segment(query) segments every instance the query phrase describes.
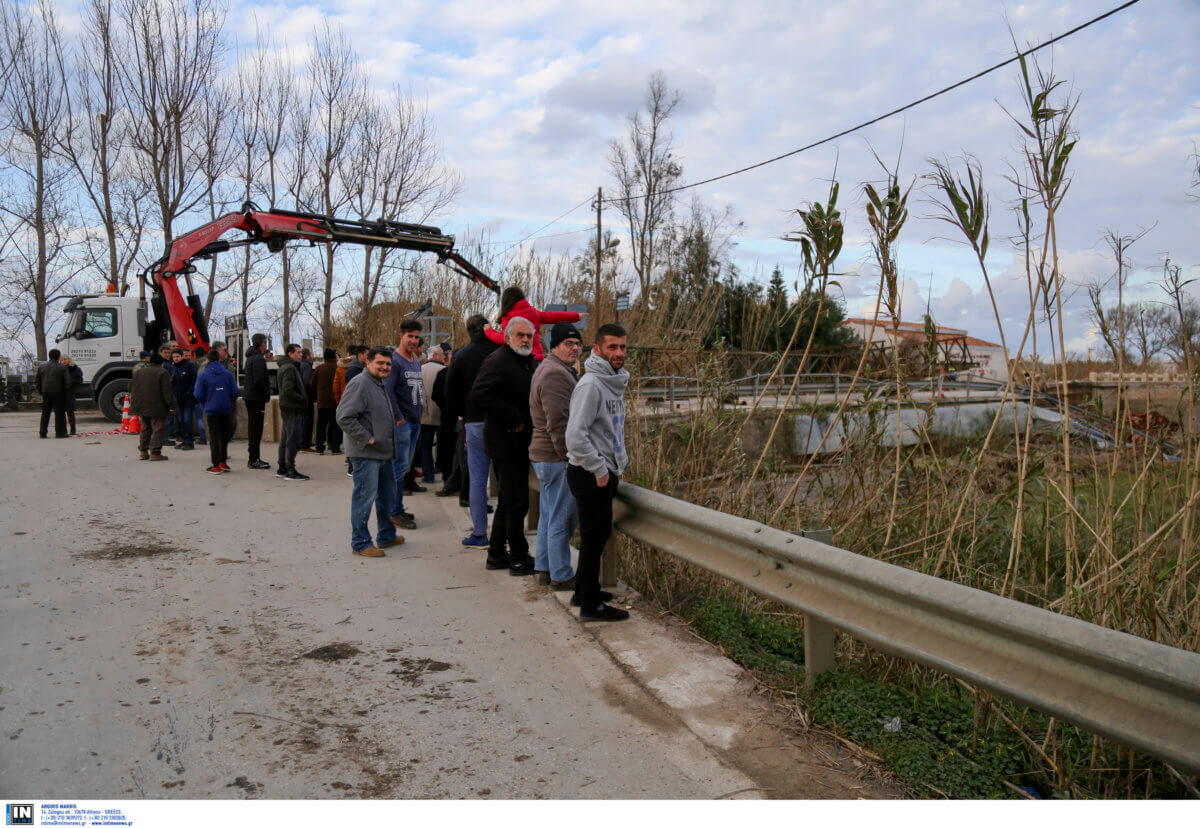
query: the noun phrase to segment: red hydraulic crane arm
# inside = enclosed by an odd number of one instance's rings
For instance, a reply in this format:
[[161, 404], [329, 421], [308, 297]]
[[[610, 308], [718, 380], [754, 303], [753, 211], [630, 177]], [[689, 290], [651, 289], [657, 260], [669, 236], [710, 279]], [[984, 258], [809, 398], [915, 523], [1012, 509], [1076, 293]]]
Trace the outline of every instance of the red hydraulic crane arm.
[[[358, 221], [314, 214], [277, 210], [268, 212], [259, 210], [248, 202], [242, 211], [225, 215], [174, 240], [166, 255], [143, 273], [143, 277], [165, 304], [175, 341], [190, 346], [209, 347], [206, 325], [198, 297], [192, 294], [186, 300], [177, 282], [179, 275], [187, 276], [195, 271], [193, 260], [207, 258], [236, 246], [265, 243], [273, 253], [282, 250], [288, 241], [298, 240], [319, 243], [357, 244], [435, 253], [441, 264], [498, 294], [500, 286], [454, 250], [454, 237], [442, 234], [439, 228], [393, 221]], [[247, 239], [232, 242], [220, 239], [228, 230], [245, 230]]]

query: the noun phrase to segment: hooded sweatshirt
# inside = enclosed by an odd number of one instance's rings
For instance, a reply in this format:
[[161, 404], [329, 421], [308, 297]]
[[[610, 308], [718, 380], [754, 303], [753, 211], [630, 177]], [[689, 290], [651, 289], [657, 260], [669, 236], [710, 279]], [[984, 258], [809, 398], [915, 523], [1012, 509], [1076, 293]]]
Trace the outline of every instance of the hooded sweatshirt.
[[585, 372], [572, 393], [566, 433], [566, 444], [569, 463], [583, 468], [599, 478], [610, 471], [621, 475], [628, 461], [624, 443], [625, 405], [623, 395], [630, 376], [626, 370], [615, 371], [608, 361], [594, 353], [585, 362]]

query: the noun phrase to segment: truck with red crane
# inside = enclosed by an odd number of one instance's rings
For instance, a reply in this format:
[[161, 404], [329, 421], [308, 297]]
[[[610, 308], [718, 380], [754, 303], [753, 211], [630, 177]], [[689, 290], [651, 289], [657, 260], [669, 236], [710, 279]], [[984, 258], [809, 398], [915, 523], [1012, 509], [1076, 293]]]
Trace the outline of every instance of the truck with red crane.
[[[443, 234], [438, 227], [392, 221], [358, 221], [316, 214], [281, 210], [263, 211], [248, 201], [240, 212], [232, 212], [174, 239], [164, 256], [138, 275], [144, 287], [139, 297], [120, 296], [111, 284], [107, 293], [71, 296], [64, 309], [67, 319], [56, 339], [58, 348], [82, 369], [84, 380], [76, 395], [95, 399], [101, 412], [110, 420], [119, 423], [126, 391], [141, 350], [155, 351], [172, 338], [180, 348], [210, 347], [207, 318], [191, 282], [195, 261], [207, 259], [237, 247], [265, 244], [271, 252], [281, 252], [290, 241], [316, 244], [352, 244], [433, 253], [443, 266], [498, 294], [499, 285], [455, 251], [453, 236]], [[226, 232], [243, 230], [243, 238], [223, 239]], [[181, 277], [187, 288], [186, 297], [180, 286]]]

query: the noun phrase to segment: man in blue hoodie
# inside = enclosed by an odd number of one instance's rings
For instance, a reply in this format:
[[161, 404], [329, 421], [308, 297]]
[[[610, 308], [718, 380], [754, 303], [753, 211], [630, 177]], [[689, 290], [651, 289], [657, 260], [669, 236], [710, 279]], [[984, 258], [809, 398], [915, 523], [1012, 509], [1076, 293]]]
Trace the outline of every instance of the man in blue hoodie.
[[585, 373], [572, 392], [565, 438], [568, 459], [567, 483], [576, 500], [581, 540], [573, 605], [580, 606], [580, 620], [618, 621], [628, 619], [628, 612], [604, 603], [613, 596], [599, 588], [600, 559], [612, 531], [612, 503], [617, 491], [619, 476], [628, 462], [624, 441], [625, 404], [623, 396], [630, 374], [623, 368], [627, 349], [627, 333], [621, 325], [609, 323], [598, 327], [591, 356], [585, 362]]
[[240, 392], [232, 373], [221, 364], [219, 352], [214, 348], [207, 356], [207, 364], [196, 380], [193, 393], [195, 398], [203, 405], [207, 421], [211, 464], [207, 471], [212, 474], [228, 473], [231, 469], [228, 463], [228, 442], [233, 437], [235, 401]]
[[421, 349], [420, 338], [422, 327], [418, 321], [409, 319], [401, 323], [401, 339], [399, 347], [393, 352], [391, 370], [384, 382], [392, 405], [395, 418], [395, 458], [393, 465], [396, 483], [396, 493], [392, 517], [397, 526], [409, 530], [416, 530], [415, 517], [404, 510], [403, 498], [405, 477], [410, 467], [419, 442], [424, 396], [421, 364], [418, 358]]

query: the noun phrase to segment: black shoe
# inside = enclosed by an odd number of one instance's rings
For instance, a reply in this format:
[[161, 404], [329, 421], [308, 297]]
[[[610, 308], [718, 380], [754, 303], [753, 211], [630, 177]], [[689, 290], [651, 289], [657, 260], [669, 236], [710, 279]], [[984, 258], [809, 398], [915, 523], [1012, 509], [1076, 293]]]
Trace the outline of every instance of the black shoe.
[[319, 448], [315, 450], [316, 455], [322, 456], [325, 454], [325, 450], [323, 448]]
[[290, 470], [284, 478], [291, 481], [305, 481], [310, 480], [310, 477], [295, 470]]
[[490, 557], [487, 557], [485, 564], [487, 570], [500, 570], [509, 568], [507, 559], [500, 559], [494, 560]]
[[486, 510], [488, 514], [492, 514], [494, 511], [494, 507], [491, 504], [487, 505]]
[[406, 486], [406, 493], [423, 493], [429, 490], [425, 487], [414, 481], [411, 485]]
[[596, 608], [580, 608], [580, 617], [581, 621], [620, 621], [628, 619], [629, 615], [628, 611], [612, 607], [604, 603], [600, 603]]
[[513, 576], [520, 576], [533, 575], [535, 571], [535, 564], [532, 557], [527, 556], [522, 560], [509, 566], [509, 573]]
[[197, 438], [195, 441], [196, 444], [203, 445], [207, 445], [208, 443], [207, 439], [205, 438]]
[[184, 444], [177, 447], [180, 450], [186, 451], [190, 451], [194, 450], [194, 445], [190, 444]]
[[42, 439], [47, 439], [49, 435], [45, 434], [39, 434], [39, 438]]
[[277, 479], [286, 479], [288, 476], [288, 470], [280, 467], [275, 475]]
[[417, 528], [414, 517], [410, 514], [406, 513], [401, 513], [396, 515], [392, 515], [392, 521], [397, 527], [408, 530], [414, 530]]
[[331, 449], [330, 452], [331, 455], [341, 455], [343, 454], [342, 450], [338, 449]]
[[459, 488], [448, 488], [444, 487], [434, 492], [437, 497], [448, 497], [459, 493]]
[[271, 465], [263, 460], [260, 459], [251, 461], [247, 464], [249, 469], [270, 469]]
[[535, 570], [534, 574], [536, 578], [538, 585], [546, 586], [551, 584], [550, 576], [548, 571]]
[[[613, 594], [607, 591], [601, 590], [598, 594], [599, 599], [602, 601], [607, 601], [612, 600]], [[578, 607], [581, 605], [577, 594], [573, 595], [570, 602], [571, 606]]]
[[459, 506], [462, 508], [470, 508], [469, 500], [464, 500], [460, 498], [459, 501]]

